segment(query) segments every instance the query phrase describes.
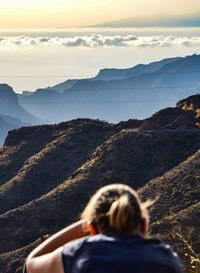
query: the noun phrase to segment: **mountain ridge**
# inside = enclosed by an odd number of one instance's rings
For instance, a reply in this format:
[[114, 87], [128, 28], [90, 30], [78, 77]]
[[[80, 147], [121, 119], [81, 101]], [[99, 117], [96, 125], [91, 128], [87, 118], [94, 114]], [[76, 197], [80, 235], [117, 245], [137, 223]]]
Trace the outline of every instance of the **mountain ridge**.
[[[186, 224], [188, 228], [194, 227], [196, 234], [192, 239], [197, 240], [198, 220], [198, 214], [199, 194], [200, 130], [196, 123], [200, 120], [196, 115], [200, 99], [200, 95], [195, 95], [178, 102], [176, 107], [163, 109], [147, 119], [143, 120], [130, 120], [114, 124], [110, 124], [99, 120], [83, 119], [74, 120], [55, 125], [44, 125], [22, 128], [9, 132], [4, 145], [0, 150], [0, 175], [1, 179], [0, 194], [0, 254], [0, 267], [7, 273], [20, 272], [23, 262], [29, 251], [48, 236], [76, 220], [90, 197], [98, 188], [106, 184], [120, 182], [128, 184], [138, 190], [142, 200], [153, 198], [159, 194], [160, 198], [151, 208], [152, 234], [170, 241], [173, 234], [173, 228], [178, 226], [187, 233]], [[180, 240], [170, 242], [184, 259], [184, 252], [180, 245]], [[186, 105], [193, 104], [195, 111]], [[189, 262], [183, 259], [185, 266]], [[197, 223], [193, 225], [194, 218]], [[10, 172], [6, 175], [6, 169]]]
[[[96, 77], [92, 78], [92, 80], [96, 80], [99, 79], [104, 80], [123, 79], [129, 78], [134, 76], [138, 76], [144, 73], [151, 73], [157, 70], [167, 63], [172, 63], [177, 60], [182, 59], [181, 57], [176, 57], [174, 58], [167, 58], [160, 61], [150, 62], [152, 63], [146, 64], [139, 64], [133, 67], [125, 69], [119, 69], [113, 68], [101, 69], [97, 75]], [[115, 72], [115, 74], [112, 78], [112, 73], [113, 75]]]
[[[61, 92], [46, 89], [37, 91], [30, 96], [18, 95], [20, 104], [32, 113], [51, 121], [52, 123], [79, 118], [79, 117], [105, 120], [116, 123], [122, 120], [126, 120], [130, 118], [139, 119], [143, 119], [164, 108], [173, 106], [184, 97], [198, 93], [200, 85], [199, 75], [200, 71], [194, 71], [194, 67], [200, 67], [200, 55], [193, 55], [182, 58], [166, 59], [145, 65], [146, 73], [138, 71], [138, 66], [131, 68], [131, 70], [122, 69], [118, 70], [102, 70], [96, 77], [89, 79], [83, 79], [73, 82], [71, 87]], [[147, 71], [148, 67], [155, 67], [159, 68], [153, 72]], [[131, 75], [126, 76], [127, 71], [136, 71]], [[123, 77], [119, 74], [123, 71]]]
[[199, 13], [198, 11], [197, 13], [193, 14], [184, 14], [186, 15], [180, 14], [170, 14], [172, 15], [166, 14], [157, 14], [149, 16], [137, 17], [131, 17], [113, 21], [102, 23], [92, 26], [93, 27], [149, 27], [198, 27], [200, 26]]
[[0, 114], [0, 146], [2, 146], [7, 135], [9, 131], [15, 129], [19, 128], [23, 126], [30, 126], [30, 124], [25, 122], [23, 122], [20, 120], [7, 115]]
[[[193, 228], [192, 244], [200, 239], [198, 233], [199, 226], [198, 221], [199, 195], [200, 129], [200, 95], [196, 94], [200, 87], [200, 55], [165, 59], [145, 65], [141, 64], [125, 69], [103, 69], [93, 78], [69, 80], [51, 87], [20, 95], [16, 95], [11, 87], [5, 84], [0, 86], [0, 103], [1, 109], [0, 122], [13, 123], [17, 126], [21, 126], [20, 120], [12, 118], [14, 111], [18, 111], [18, 115], [40, 124], [45, 120], [52, 122], [65, 121], [58, 124], [27, 126], [9, 131], [0, 152], [0, 266], [4, 273], [20, 272], [24, 259], [29, 251], [48, 236], [76, 220], [90, 197], [99, 187], [112, 183], [121, 182], [137, 189], [143, 200], [160, 196], [157, 202], [151, 206], [151, 231], [153, 235], [169, 241], [182, 257], [185, 266], [191, 263], [185, 257], [181, 239], [171, 240], [175, 234], [174, 229], [179, 228], [184, 235]], [[196, 246], [195, 250], [199, 253], [200, 249]], [[40, 118], [35, 120], [34, 114]]]
[[0, 84], [0, 101], [1, 111], [0, 109], [1, 114], [7, 115], [12, 117], [15, 118], [21, 119], [23, 122], [27, 122], [33, 124], [41, 123], [42, 121], [32, 115], [22, 107], [19, 103], [17, 95], [14, 91], [12, 87], [7, 84]]

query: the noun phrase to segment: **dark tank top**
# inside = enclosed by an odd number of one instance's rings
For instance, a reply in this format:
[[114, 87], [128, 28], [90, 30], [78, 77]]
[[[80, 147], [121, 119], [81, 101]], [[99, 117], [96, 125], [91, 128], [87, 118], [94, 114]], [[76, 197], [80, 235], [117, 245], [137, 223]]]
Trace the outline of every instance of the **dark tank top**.
[[176, 253], [172, 252], [169, 246], [157, 240], [151, 239], [144, 239], [143, 237], [136, 235], [120, 236], [122, 235], [107, 236], [100, 234], [99, 235], [91, 236], [76, 240], [66, 244], [63, 249], [62, 258], [65, 273], [182, 273], [182, 266]]

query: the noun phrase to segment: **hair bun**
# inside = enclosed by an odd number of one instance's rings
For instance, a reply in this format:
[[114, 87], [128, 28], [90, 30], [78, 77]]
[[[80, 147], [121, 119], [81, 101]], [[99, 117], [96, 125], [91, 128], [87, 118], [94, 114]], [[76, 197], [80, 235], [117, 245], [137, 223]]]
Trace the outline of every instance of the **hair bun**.
[[117, 200], [113, 202], [110, 208], [108, 213], [110, 226], [115, 230], [119, 232], [128, 232], [132, 230], [135, 216], [136, 212], [135, 214], [137, 208], [135, 209], [130, 202], [128, 194], [123, 194]]

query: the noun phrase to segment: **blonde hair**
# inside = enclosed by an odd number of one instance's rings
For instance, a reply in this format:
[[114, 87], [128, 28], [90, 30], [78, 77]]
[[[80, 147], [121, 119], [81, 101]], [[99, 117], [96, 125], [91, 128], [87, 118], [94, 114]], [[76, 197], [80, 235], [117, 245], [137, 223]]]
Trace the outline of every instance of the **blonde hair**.
[[104, 233], [117, 232], [129, 234], [134, 233], [145, 218], [147, 223], [149, 218], [147, 208], [151, 202], [142, 203], [139, 198], [138, 194], [130, 187], [126, 185], [122, 184], [110, 184], [112, 185], [105, 186], [101, 188], [93, 195], [82, 214], [82, 218], [92, 222], [96, 227], [100, 233]]

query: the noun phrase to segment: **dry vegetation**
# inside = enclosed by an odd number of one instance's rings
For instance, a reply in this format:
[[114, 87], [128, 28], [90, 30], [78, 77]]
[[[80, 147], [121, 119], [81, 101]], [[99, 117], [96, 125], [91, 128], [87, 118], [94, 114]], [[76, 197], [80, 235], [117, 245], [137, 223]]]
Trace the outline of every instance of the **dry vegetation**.
[[[114, 182], [122, 182], [139, 189], [139, 193], [143, 199], [151, 198], [159, 195], [160, 199], [151, 207], [152, 223], [152, 234], [163, 238], [171, 243], [184, 261], [187, 273], [199, 273], [199, 237], [200, 201], [199, 197], [200, 187], [200, 131], [196, 125], [195, 112], [179, 107], [165, 109], [157, 113], [150, 118], [143, 121], [131, 120], [114, 125], [96, 120], [82, 119], [50, 126], [40, 126], [23, 128], [10, 132], [3, 147], [0, 151], [0, 230], [0, 267], [4, 273], [20, 272], [24, 259], [29, 251], [42, 240], [46, 234], [51, 234], [75, 220], [79, 215], [89, 198], [100, 186]], [[187, 226], [192, 231], [189, 238], [182, 229]]]

